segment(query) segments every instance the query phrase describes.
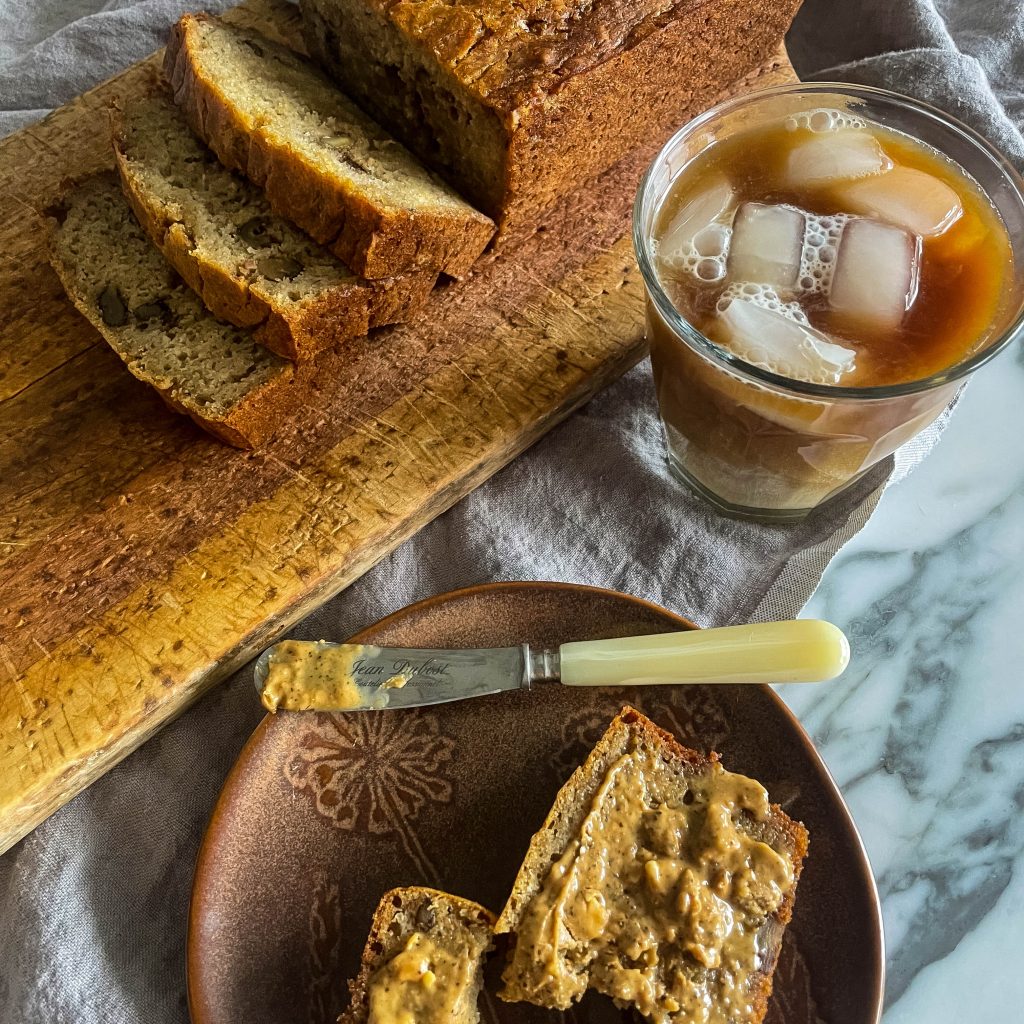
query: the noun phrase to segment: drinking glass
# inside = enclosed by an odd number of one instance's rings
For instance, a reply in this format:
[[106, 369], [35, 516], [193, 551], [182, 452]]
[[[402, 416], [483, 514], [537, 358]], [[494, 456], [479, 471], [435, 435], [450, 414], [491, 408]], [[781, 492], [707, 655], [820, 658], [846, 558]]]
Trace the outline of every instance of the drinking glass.
[[[889, 91], [835, 83], [788, 85], [725, 102], [704, 113], [677, 132], [658, 154], [641, 183], [634, 210], [634, 244], [647, 295], [647, 330], [658, 402], [672, 472], [725, 513], [762, 519], [798, 519], [851, 486], [869, 469], [934, 421], [968, 377], [1024, 332], [1024, 183], [1009, 163], [978, 134], [938, 109]], [[957, 162], [986, 193], [1007, 229], [1013, 255], [1002, 302], [993, 322], [961, 361], [926, 378], [897, 384], [857, 387], [811, 383], [787, 377], [746, 362], [705, 336], [673, 305], [658, 276], [653, 249], [653, 225], [673, 182], [702, 151], [737, 134], [805, 110], [819, 108], [841, 109], [917, 139]]]

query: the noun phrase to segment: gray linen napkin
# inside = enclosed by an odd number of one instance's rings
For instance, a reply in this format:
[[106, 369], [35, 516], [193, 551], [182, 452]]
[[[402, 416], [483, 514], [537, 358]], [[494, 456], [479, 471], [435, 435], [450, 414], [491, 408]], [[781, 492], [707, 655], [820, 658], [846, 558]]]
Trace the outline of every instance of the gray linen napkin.
[[[405, 603], [454, 587], [500, 579], [559, 579], [612, 587], [653, 599], [706, 624], [794, 615], [814, 590], [829, 560], [866, 522], [888, 483], [911, 469], [934, 445], [946, 418], [866, 477], [850, 495], [795, 527], [746, 524], [720, 519], [674, 485], [665, 468], [647, 363], [636, 368], [511, 465], [301, 624], [293, 636], [342, 638]], [[106, 1024], [186, 1022], [183, 949], [191, 872], [201, 833], [224, 776], [260, 714], [243, 670], [0, 858], [0, 1023]], [[892, 87], [930, 100], [973, 124], [1018, 162], [1024, 162], [1024, 38], [1017, 0], [807, 0], [789, 39], [794, 62], [804, 77], [837, 78]], [[0, 133], [12, 131], [155, 48], [187, 0], [100, 3], [96, 0], [0, 1]]]

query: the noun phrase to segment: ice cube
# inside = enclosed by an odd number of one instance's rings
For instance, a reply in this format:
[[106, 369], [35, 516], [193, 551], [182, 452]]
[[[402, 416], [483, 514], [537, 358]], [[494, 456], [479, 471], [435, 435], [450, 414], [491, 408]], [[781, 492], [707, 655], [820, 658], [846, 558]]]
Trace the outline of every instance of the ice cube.
[[793, 146], [788, 155], [785, 177], [787, 186], [795, 189], [819, 186], [881, 174], [892, 167], [892, 163], [870, 132], [851, 129], [844, 129], [815, 135]]
[[853, 212], [875, 217], [922, 236], [934, 236], [942, 233], [962, 215], [963, 209], [959, 196], [948, 184], [927, 173], [913, 168], [897, 166], [884, 174], [843, 185], [837, 195], [842, 204]]
[[785, 289], [794, 289], [800, 272], [805, 226], [805, 215], [794, 207], [747, 202], [740, 207], [735, 218], [728, 262], [729, 276], [735, 280], [770, 284]]
[[689, 200], [677, 211], [658, 241], [658, 258], [672, 269], [685, 269], [695, 258], [705, 254], [699, 252], [695, 242], [699, 235], [706, 244], [706, 238], [701, 234], [722, 217], [733, 202], [733, 189], [725, 178], [716, 178], [703, 190]]
[[863, 218], [852, 218], [847, 223], [840, 238], [835, 270], [829, 294], [830, 307], [857, 324], [870, 330], [882, 330], [897, 328], [916, 297], [920, 243], [919, 239], [898, 227]]
[[832, 342], [825, 334], [783, 312], [777, 312], [747, 298], [734, 298], [718, 315], [724, 344], [742, 359], [789, 378], [816, 383], [838, 383], [842, 375], [854, 368], [855, 352]]

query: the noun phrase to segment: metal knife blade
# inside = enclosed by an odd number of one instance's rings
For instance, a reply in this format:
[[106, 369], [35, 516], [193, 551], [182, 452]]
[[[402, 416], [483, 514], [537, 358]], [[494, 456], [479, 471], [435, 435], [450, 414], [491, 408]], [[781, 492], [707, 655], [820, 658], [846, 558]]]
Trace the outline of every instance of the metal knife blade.
[[524, 688], [539, 679], [557, 676], [557, 651], [540, 650], [533, 653], [527, 645], [492, 649], [416, 649], [287, 640], [270, 647], [259, 656], [254, 667], [254, 681], [262, 702], [269, 710], [305, 710], [350, 711], [418, 707]]

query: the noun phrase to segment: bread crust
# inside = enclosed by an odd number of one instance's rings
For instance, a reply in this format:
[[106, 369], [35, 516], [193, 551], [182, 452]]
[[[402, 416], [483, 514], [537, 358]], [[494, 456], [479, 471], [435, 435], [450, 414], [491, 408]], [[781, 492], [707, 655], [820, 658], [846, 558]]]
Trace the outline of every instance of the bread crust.
[[255, 293], [244, 278], [235, 275], [230, 268], [206, 256], [172, 204], [152, 192], [133, 168], [133, 160], [127, 146], [124, 112], [116, 107], [110, 108], [114, 154], [123, 192], [145, 232], [213, 314], [238, 326], [255, 328], [255, 339], [279, 356], [292, 361], [304, 361], [379, 326], [401, 322], [414, 316], [426, 301], [436, 281], [438, 272], [426, 270], [377, 280], [350, 280], [326, 287], [300, 304], [280, 305]]
[[401, 915], [415, 915], [421, 906], [428, 901], [446, 903], [471, 929], [492, 931], [496, 920], [495, 915], [483, 906], [467, 899], [426, 887], [411, 886], [392, 889], [383, 895], [374, 913], [357, 976], [348, 982], [351, 998], [349, 1007], [338, 1019], [338, 1024], [365, 1024], [369, 1015], [369, 987], [372, 976], [397, 951], [398, 941], [393, 937], [389, 943], [392, 923]]
[[312, 364], [307, 364], [300, 370], [286, 369], [281, 375], [259, 389], [251, 391], [244, 399], [232, 406], [224, 418], [205, 417], [178, 401], [171, 390], [162, 388], [152, 381], [136, 374], [129, 365], [128, 370], [139, 379], [154, 389], [169, 408], [190, 418], [197, 426], [231, 446], [240, 449], [254, 449], [270, 439], [284, 421], [302, 405], [312, 378]]
[[[657, 25], [631, 48], [618, 51], [586, 71], [573, 75], [545, 101], [522, 106], [509, 133], [503, 208], [495, 216], [504, 240], [530, 230], [541, 214], [565, 193], [567, 177], [587, 182], [636, 149], [664, 141], [732, 83], [767, 60], [778, 47], [802, 0], [719, 0], [687, 6], [676, 19]], [[686, 54], [686, 63], [666, 59], [666, 55]], [[602, 111], [602, 123], [595, 127], [593, 111]]]
[[[590, 808], [593, 797], [614, 761], [628, 751], [631, 739], [635, 736], [660, 751], [662, 757], [682, 768], [685, 774], [700, 774], [721, 759], [715, 751], [705, 755], [684, 746], [670, 733], [662, 729], [636, 709], [626, 705], [616, 716], [586, 759], [560, 790], [542, 826], [532, 839], [509, 897], [494, 928], [495, 934], [515, 934], [524, 913], [543, 883], [547, 870], [578, 832]], [[776, 804], [771, 804], [765, 838], [780, 841], [792, 864], [794, 881], [777, 911], [769, 918], [774, 941], [764, 957], [761, 969], [753, 975], [755, 1021], [763, 1021], [772, 989], [772, 979], [785, 927], [791, 919], [799, 877], [808, 848], [809, 837], [805, 826], [792, 819]]]
[[[398, 2], [394, 0], [300, 0], [308, 49], [354, 97], [498, 223], [498, 241], [508, 241], [535, 229], [543, 211], [564, 195], [591, 180], [634, 149], [659, 143], [729, 84], [765, 61], [779, 45], [802, 0], [688, 0], [667, 4], [650, 0], [565, 0], [526, 0], [512, 7], [501, 0]], [[454, 110], [467, 126], [480, 125], [480, 136], [461, 145], [462, 131], [449, 132]], [[442, 96], [422, 89], [424, 77]]]
[[368, 279], [390, 278], [417, 268], [430, 268], [457, 278], [465, 275], [490, 240], [495, 227], [487, 217], [466, 205], [461, 215], [383, 208], [374, 204], [369, 196], [313, 166], [283, 140], [276, 140], [230, 99], [217, 80], [205, 75], [197, 53], [200, 27], [216, 20], [203, 14], [184, 16], [172, 29], [165, 53], [164, 70], [174, 96], [196, 134], [209, 146], [225, 166], [243, 173], [264, 190], [274, 211], [292, 221], [333, 252], [357, 274]]

